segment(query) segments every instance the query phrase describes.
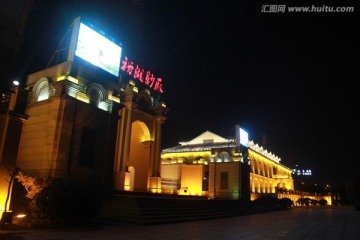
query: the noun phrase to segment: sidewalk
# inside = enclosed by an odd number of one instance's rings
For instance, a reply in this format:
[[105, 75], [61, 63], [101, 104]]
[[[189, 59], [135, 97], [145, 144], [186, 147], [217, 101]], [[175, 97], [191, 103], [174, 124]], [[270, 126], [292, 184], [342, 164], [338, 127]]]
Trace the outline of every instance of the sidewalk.
[[285, 239], [298, 240], [302, 239], [311, 240], [318, 240], [322, 239], [331, 240], [356, 240], [360, 239], [360, 211], [355, 211], [353, 206], [339, 207], [327, 207], [295, 207], [289, 210], [263, 213], [234, 217], [178, 223], [155, 225], [139, 225], [117, 222], [102, 222], [95, 226], [90, 227], [55, 229], [41, 229], [35, 230], [31, 229], [11, 231], [0, 230], [0, 239], [13, 240], [100, 240], [125, 239], [130, 240], [134, 239], [175, 240], [202, 239], [210, 240], [229, 239], [260, 240]]

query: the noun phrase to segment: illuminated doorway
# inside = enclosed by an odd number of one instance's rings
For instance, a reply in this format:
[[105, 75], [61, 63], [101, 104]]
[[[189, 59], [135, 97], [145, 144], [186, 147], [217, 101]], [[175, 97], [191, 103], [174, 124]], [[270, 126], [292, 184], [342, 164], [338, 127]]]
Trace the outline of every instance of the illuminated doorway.
[[131, 183], [130, 184], [132, 191], [136, 191], [143, 192], [148, 190], [148, 184], [151, 171], [151, 165], [150, 161], [151, 159], [150, 154], [151, 156], [150, 132], [148, 128], [144, 122], [138, 121], [134, 121], [132, 124], [131, 132], [130, 147], [130, 151], [128, 163], [128, 170], [130, 174]]

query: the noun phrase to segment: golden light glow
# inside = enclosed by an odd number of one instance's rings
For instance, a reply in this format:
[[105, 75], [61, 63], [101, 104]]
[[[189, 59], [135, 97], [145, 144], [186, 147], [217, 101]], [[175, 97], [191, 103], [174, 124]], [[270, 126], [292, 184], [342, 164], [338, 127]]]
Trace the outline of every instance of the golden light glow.
[[68, 80], [77, 84], [78, 84], [79, 81], [77, 81], [79, 80], [71, 76], [68, 76], [67, 78]]
[[91, 102], [90, 101], [89, 97], [84, 93], [82, 92], [77, 92], [76, 97], [77, 99], [83, 102], [87, 103]]
[[287, 175], [273, 175], [273, 178], [282, 179], [286, 179], [290, 177]]
[[57, 81], [61, 81], [66, 79], [66, 76], [64, 74], [63, 76], [57, 77]]
[[161, 164], [180, 164], [184, 163], [184, 159], [162, 159], [161, 162]]
[[194, 164], [203, 164], [207, 165], [208, 163], [209, 162], [205, 161], [205, 159], [201, 158], [202, 159], [194, 160], [191, 162]]
[[120, 98], [117, 97], [110, 94], [109, 93], [108, 99], [118, 103], [120, 103]]
[[249, 141], [249, 149], [258, 153], [273, 161], [277, 163], [280, 163], [281, 159], [270, 151], [270, 152], [257, 144], [256, 145], [253, 141]]
[[130, 191], [131, 187], [130, 184], [131, 178], [130, 174], [126, 174], [125, 176], [124, 185], [124, 190], [126, 191]]
[[79, 80], [71, 76], [63, 75], [64, 76], [57, 77], [57, 81], [68, 80], [77, 84], [79, 83]]
[[[276, 162], [269, 160], [270, 159], [250, 149], [249, 150], [249, 158], [261, 162], [261, 163], [269, 165], [271, 167], [275, 167], [275, 166], [279, 169], [281, 169], [281, 171], [285, 172], [290, 176], [292, 172], [292, 169], [286, 167]], [[252, 160], [251, 162], [253, 162]]]
[[2, 189], [0, 189], [1, 190], [0, 193], [0, 212], [3, 212], [4, 210], [4, 204], [6, 200], [7, 192], [6, 188]]
[[161, 179], [156, 177], [152, 178], [150, 178], [150, 192], [155, 193], [161, 193]]
[[181, 195], [192, 195], [201, 196], [203, 192], [202, 189], [203, 170], [203, 166], [201, 165], [182, 165], [181, 176], [181, 189], [179, 193]]
[[205, 159], [209, 159], [210, 157], [210, 152], [208, 151], [191, 151], [187, 152], [180, 152], [176, 153], [172, 152], [168, 153], [163, 153], [162, 156], [163, 159], [181, 159], [179, 158], [186, 159], [194, 159], [195, 161], [195, 158], [200, 157]]

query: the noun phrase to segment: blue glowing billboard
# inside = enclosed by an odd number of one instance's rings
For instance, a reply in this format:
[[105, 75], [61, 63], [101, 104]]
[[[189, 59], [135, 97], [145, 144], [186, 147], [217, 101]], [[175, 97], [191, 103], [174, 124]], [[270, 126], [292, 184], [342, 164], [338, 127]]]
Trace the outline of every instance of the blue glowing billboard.
[[122, 49], [122, 47], [118, 44], [106, 37], [98, 31], [96, 31], [88, 25], [83, 22], [79, 22], [78, 32], [75, 44], [75, 56], [76, 56], [96, 66], [117, 77], [119, 76], [120, 64]]

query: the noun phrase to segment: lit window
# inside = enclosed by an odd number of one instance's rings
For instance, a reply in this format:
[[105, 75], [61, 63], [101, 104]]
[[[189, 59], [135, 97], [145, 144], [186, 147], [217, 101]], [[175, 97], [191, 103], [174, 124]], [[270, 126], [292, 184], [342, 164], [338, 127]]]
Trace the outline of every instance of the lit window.
[[230, 162], [231, 160], [230, 154], [229, 153], [224, 151], [225, 152], [222, 152], [219, 154], [219, 158], [223, 161], [221, 162]]
[[37, 100], [40, 101], [49, 99], [49, 85], [47, 81], [43, 81], [39, 86], [38, 92], [38, 96]]

